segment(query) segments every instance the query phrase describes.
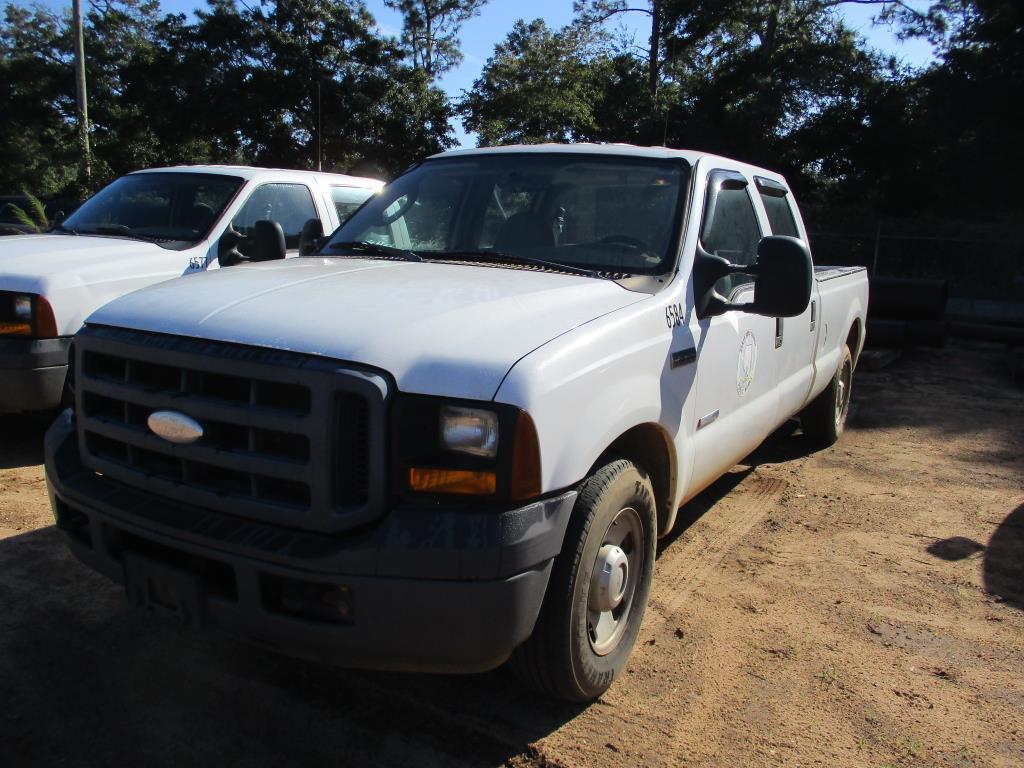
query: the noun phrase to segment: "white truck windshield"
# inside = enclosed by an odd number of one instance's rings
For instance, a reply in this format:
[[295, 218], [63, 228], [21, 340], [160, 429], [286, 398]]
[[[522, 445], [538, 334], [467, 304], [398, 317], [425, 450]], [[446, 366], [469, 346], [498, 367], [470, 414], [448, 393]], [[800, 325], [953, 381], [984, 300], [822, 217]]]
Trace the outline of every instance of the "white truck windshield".
[[241, 178], [223, 175], [192, 173], [143, 173], [128, 175], [117, 179], [88, 200], [59, 226], [59, 230], [82, 235], [118, 236], [151, 241], [168, 248], [185, 247], [204, 238], [244, 182]]
[[322, 255], [344, 255], [347, 245], [365, 244], [412, 254], [425, 259], [474, 256], [495, 260], [547, 262], [590, 271], [660, 274], [672, 268], [682, 218], [681, 209], [689, 168], [683, 161], [551, 153], [531, 155], [499, 154], [429, 160], [391, 183], [337, 231]]

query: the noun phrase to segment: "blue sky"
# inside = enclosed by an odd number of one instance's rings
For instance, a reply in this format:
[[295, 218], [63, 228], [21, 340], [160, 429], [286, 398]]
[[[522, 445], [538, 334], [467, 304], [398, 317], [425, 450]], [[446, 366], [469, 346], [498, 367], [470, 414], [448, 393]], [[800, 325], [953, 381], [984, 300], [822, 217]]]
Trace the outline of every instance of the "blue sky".
[[[505, 37], [518, 19], [543, 18], [550, 27], [557, 28], [569, 23], [572, 16], [572, 0], [490, 0], [479, 16], [465, 23], [461, 36], [464, 59], [461, 66], [443, 75], [440, 84], [451, 97], [456, 97], [471, 87], [497, 43]], [[887, 27], [874, 27], [870, 21], [877, 8], [866, 5], [849, 4], [840, 7], [840, 12], [850, 26], [864, 36], [872, 46], [893, 54], [914, 66], [927, 63], [931, 57], [931, 48], [925, 41], [917, 40], [901, 43]], [[398, 36], [402, 23], [400, 14], [387, 8], [382, 0], [365, 0], [383, 33]], [[647, 38], [642, 27], [647, 18], [644, 14], [626, 14], [621, 17], [635, 34], [639, 45]], [[166, 12], [189, 12], [204, 4], [196, 0], [160, 0]], [[476, 142], [463, 131], [460, 122], [454, 125], [459, 143], [471, 147]], [[44, 0], [44, 5], [54, 8], [71, 4], [48, 0]], [[927, 2], [911, 2], [915, 7], [927, 7]], [[645, 5], [637, 0], [634, 5]]]

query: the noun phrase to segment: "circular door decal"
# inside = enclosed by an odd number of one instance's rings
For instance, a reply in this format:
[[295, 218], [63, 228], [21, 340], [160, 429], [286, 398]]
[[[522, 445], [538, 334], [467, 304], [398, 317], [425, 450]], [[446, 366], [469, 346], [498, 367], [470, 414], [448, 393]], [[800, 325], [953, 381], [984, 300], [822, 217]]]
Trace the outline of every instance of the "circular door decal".
[[748, 389], [754, 378], [757, 359], [757, 351], [755, 338], [752, 331], [747, 331], [742, 338], [739, 351], [737, 370], [737, 394], [742, 397]]

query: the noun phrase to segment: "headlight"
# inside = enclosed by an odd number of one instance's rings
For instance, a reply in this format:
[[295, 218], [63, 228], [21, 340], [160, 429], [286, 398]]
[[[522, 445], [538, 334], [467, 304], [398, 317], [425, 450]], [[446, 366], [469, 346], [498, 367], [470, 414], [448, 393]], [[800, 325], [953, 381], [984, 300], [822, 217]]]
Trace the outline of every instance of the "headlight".
[[481, 457], [493, 458], [497, 455], [499, 433], [498, 418], [497, 414], [489, 410], [449, 406], [440, 408], [439, 423], [442, 446], [447, 449]]
[[32, 316], [32, 301], [31, 296], [25, 295], [15, 295], [13, 298], [13, 310], [15, 321], [31, 322]]
[[43, 296], [31, 294], [8, 292], [0, 292], [0, 336], [21, 336], [37, 338], [53, 338], [57, 336], [56, 322], [52, 307]]
[[491, 503], [505, 503], [535, 498], [541, 494], [541, 465], [537, 431], [529, 414], [512, 405], [486, 401], [453, 401], [431, 396], [405, 394], [398, 397], [393, 408], [391, 429], [397, 494], [411, 493], [438, 496], [456, 495], [484, 497]]

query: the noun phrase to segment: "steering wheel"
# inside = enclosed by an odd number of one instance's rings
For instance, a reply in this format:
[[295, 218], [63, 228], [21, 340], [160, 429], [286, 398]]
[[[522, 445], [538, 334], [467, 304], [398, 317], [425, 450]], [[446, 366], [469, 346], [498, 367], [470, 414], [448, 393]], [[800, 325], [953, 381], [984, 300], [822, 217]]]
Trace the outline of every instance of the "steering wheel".
[[606, 236], [600, 239], [599, 243], [605, 245], [614, 245], [623, 246], [639, 252], [645, 252], [648, 248], [648, 244], [638, 238], [620, 234]]

